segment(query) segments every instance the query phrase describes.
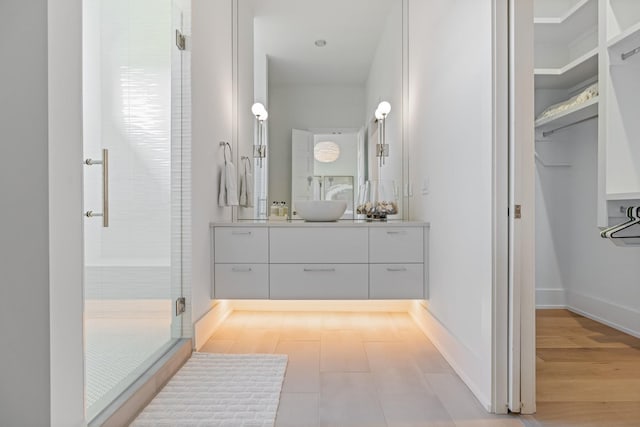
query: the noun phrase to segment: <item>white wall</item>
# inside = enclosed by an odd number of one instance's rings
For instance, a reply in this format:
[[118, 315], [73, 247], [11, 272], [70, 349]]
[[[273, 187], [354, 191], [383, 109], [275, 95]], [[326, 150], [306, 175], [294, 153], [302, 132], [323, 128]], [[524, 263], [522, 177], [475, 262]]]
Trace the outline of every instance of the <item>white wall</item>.
[[0, 425], [13, 426], [23, 425], [45, 426], [50, 424], [50, 407], [49, 254], [49, 228], [48, 167], [47, 0], [3, 0], [0, 4], [0, 16], [4, 17], [0, 32], [0, 53], [2, 60], [0, 71], [0, 127], [1, 131], [0, 156], [0, 300], [4, 302], [0, 315], [0, 336], [3, 342], [0, 357]]
[[[492, 126], [492, 2], [488, 0], [440, 0], [427, 2], [409, 1], [409, 109], [410, 175], [416, 189], [410, 204], [412, 219], [430, 221], [429, 297], [425, 315], [431, 338], [485, 407], [490, 408], [492, 385]], [[429, 183], [421, 194], [422, 183]]]
[[291, 207], [291, 133], [292, 129], [306, 130], [312, 128], [324, 128], [328, 129], [343, 128], [360, 129], [363, 124], [362, 114], [365, 97], [364, 87], [358, 86], [270, 86], [269, 91], [269, 168], [270, 172], [269, 181], [269, 195], [270, 201], [284, 201]]
[[232, 141], [232, 109], [233, 105], [231, 44], [232, 40], [232, 0], [192, 0], [192, 87], [193, 127], [191, 183], [192, 187], [192, 279], [193, 321], [197, 320], [210, 310], [213, 304], [211, 297], [211, 259], [209, 225], [210, 221], [231, 221], [231, 209], [217, 207], [217, 199], [219, 180], [219, 173], [223, 164], [223, 157], [219, 141]]
[[[567, 140], [571, 132], [556, 133], [551, 139], [540, 138], [536, 143], [536, 153], [540, 156], [536, 161], [536, 253], [536, 306], [545, 308], [562, 307], [566, 306], [566, 295], [565, 290], [570, 280], [570, 269], [566, 260], [572, 245], [569, 226], [572, 218], [566, 214], [571, 206], [571, 188], [570, 184], [571, 172], [570, 154], [571, 144]], [[539, 115], [546, 107], [567, 98], [568, 94], [565, 90], [545, 90], [536, 90], [535, 98], [536, 104], [536, 114]]]
[[[545, 161], [557, 163], [570, 163], [570, 168], [538, 168], [541, 179], [536, 192], [544, 201], [545, 215], [538, 218], [536, 239], [539, 253], [551, 247], [556, 249], [542, 259], [537, 269], [537, 306], [546, 306], [550, 298], [548, 288], [560, 288], [555, 295], [561, 295], [563, 300], [554, 301], [557, 306], [564, 302], [571, 309], [640, 337], [640, 288], [637, 283], [640, 272], [640, 248], [623, 248], [601, 238], [597, 226], [597, 121], [593, 120], [554, 134]], [[547, 271], [562, 277], [561, 286], [556, 286]], [[550, 224], [552, 229], [548, 229], [546, 224]]]

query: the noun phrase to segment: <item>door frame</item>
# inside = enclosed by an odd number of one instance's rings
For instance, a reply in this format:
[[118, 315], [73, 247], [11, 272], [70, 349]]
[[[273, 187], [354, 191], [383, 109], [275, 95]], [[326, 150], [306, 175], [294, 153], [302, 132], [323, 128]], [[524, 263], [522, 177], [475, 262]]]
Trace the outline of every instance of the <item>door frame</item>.
[[[535, 392], [535, 194], [535, 181], [534, 94], [533, 0], [506, 0], [508, 15], [508, 97], [507, 154], [505, 163], [504, 151], [499, 152], [497, 173], [502, 174], [502, 184], [506, 174], [507, 190], [507, 279], [506, 346], [507, 410], [514, 413], [531, 414], [536, 411]], [[505, 315], [504, 308], [498, 310], [500, 316], [497, 320], [496, 337], [504, 337], [504, 327], [499, 326]], [[500, 347], [494, 361], [504, 356], [504, 347]], [[500, 294], [496, 304], [504, 301], [504, 294]], [[499, 227], [495, 229], [503, 239], [503, 233]], [[497, 368], [496, 373], [505, 373]], [[519, 214], [515, 206], [521, 207]], [[499, 266], [504, 269], [504, 262]]]
[[83, 218], [81, 214], [83, 206], [82, 123], [82, 0], [48, 0], [48, 105], [49, 127], [48, 143], [49, 151], [49, 245], [50, 293], [49, 313], [50, 325], [50, 364], [51, 426], [69, 427], [86, 426], [84, 396], [84, 325], [83, 321], [84, 301], [83, 278], [84, 273]]
[[[494, 26], [493, 34], [494, 56], [494, 108], [494, 182], [493, 252], [494, 292], [492, 360], [493, 376], [493, 411], [500, 414], [508, 412], [530, 414], [536, 411], [535, 392], [535, 170], [533, 55], [533, 0], [493, 0]], [[515, 218], [515, 205], [521, 205], [521, 218]]]

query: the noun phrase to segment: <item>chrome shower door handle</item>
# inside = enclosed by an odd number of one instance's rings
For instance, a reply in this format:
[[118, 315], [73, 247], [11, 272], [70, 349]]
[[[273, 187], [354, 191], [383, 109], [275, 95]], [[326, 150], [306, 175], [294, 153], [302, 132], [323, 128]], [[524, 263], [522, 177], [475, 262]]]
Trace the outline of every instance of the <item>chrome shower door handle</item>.
[[85, 216], [89, 218], [94, 217], [103, 217], [103, 227], [109, 227], [109, 170], [108, 149], [103, 149], [102, 152], [103, 156], [102, 160], [94, 160], [89, 158], [85, 160], [84, 164], [89, 166], [94, 165], [102, 165], [103, 170], [102, 177], [102, 195], [103, 213], [96, 213], [90, 210], [85, 213]]

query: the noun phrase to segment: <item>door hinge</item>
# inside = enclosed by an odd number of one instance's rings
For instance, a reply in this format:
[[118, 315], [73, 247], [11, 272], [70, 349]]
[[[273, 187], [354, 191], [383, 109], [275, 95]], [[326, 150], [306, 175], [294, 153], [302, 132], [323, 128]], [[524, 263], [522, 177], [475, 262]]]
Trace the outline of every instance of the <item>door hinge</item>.
[[176, 29], [176, 46], [177, 46], [179, 50], [186, 50], [186, 36], [183, 35], [180, 31], [181, 30]]
[[184, 297], [179, 297], [176, 301], [176, 316], [178, 316], [182, 314], [186, 311], [186, 298]]
[[521, 219], [521, 205], [517, 204], [519, 205], [515, 205], [514, 214], [515, 219]]

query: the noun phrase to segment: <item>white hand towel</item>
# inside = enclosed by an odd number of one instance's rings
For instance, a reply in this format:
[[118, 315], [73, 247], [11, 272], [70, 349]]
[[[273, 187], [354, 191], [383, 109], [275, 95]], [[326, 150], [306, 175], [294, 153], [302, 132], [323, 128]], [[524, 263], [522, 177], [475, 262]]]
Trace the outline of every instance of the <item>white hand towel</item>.
[[220, 189], [218, 201], [219, 206], [235, 206], [239, 205], [238, 198], [236, 180], [236, 171], [235, 166], [231, 162], [227, 162], [221, 174], [220, 181]]
[[254, 185], [252, 172], [250, 167], [248, 167], [245, 171], [246, 189], [247, 207], [252, 207], [254, 206], [253, 199], [253, 187]]
[[251, 171], [250, 160], [246, 159], [243, 163], [244, 167], [243, 173], [241, 174], [240, 181], [240, 205], [246, 207], [253, 207], [253, 177]]
[[224, 166], [221, 170], [219, 181], [219, 186], [218, 205], [222, 207], [226, 206], [227, 205], [226, 200], [226, 182], [225, 178], [226, 174]]
[[[239, 185], [239, 194], [240, 192], [239, 201], [239, 205], [243, 207], [247, 207], [246, 186], [246, 175], [244, 172], [240, 174]], [[246, 165], [245, 168], [246, 170]]]
[[236, 170], [235, 166], [231, 162], [227, 162], [225, 169], [226, 201], [228, 206], [235, 206], [239, 205], [238, 196]]

